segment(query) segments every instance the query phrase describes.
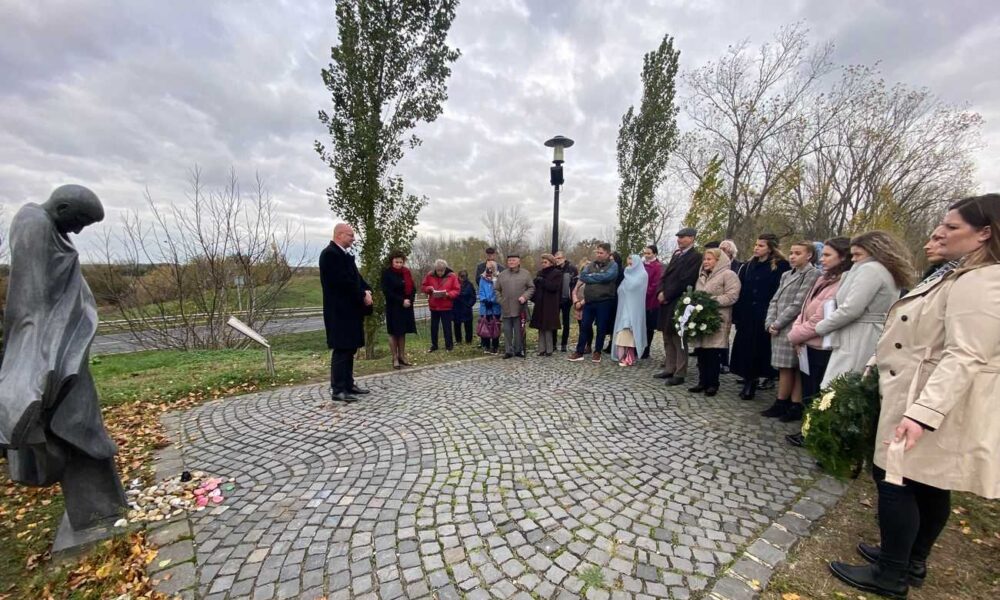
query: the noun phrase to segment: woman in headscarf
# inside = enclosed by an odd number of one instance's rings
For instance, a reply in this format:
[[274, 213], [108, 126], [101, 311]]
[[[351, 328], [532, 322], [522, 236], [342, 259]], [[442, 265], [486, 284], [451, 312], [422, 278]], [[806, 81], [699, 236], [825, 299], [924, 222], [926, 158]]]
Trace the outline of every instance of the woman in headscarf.
[[648, 277], [640, 256], [636, 254], [628, 257], [623, 279], [618, 288], [618, 298], [612, 338], [612, 357], [618, 359], [621, 367], [632, 365], [647, 346], [645, 305]]
[[388, 258], [388, 264], [382, 275], [381, 288], [385, 298], [386, 324], [393, 367], [398, 370], [402, 366], [411, 366], [405, 360], [405, 334], [416, 333], [416, 328], [413, 304], [415, 298], [416, 288], [410, 270], [405, 266], [406, 256], [402, 251], [393, 251]]
[[697, 349], [699, 380], [698, 385], [688, 390], [693, 393], [703, 392], [707, 396], [714, 396], [718, 391], [722, 355], [728, 351], [730, 335], [732, 307], [739, 298], [741, 285], [739, 277], [730, 267], [729, 255], [717, 247], [705, 250], [700, 274], [695, 289], [707, 293], [719, 303], [722, 326], [714, 334], [696, 339], [694, 344]]

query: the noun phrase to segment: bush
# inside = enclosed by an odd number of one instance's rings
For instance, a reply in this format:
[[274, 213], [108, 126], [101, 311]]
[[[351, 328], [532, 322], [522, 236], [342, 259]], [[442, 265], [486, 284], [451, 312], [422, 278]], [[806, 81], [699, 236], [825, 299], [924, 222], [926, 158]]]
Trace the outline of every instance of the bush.
[[856, 477], [867, 462], [872, 461], [876, 440], [876, 433], [881, 401], [878, 384], [879, 379], [877, 369], [873, 367], [867, 377], [857, 373], [848, 373], [835, 378], [828, 388], [823, 390], [818, 399], [813, 401], [806, 414], [802, 429], [806, 449], [816, 458], [822, 469], [839, 478]]

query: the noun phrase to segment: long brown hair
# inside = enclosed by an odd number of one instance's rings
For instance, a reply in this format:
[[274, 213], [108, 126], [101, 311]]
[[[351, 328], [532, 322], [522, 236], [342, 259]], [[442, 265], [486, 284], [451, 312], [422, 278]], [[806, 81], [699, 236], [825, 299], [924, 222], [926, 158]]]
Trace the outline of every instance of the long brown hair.
[[833, 249], [838, 255], [841, 261], [837, 266], [830, 270], [824, 271], [824, 276], [832, 281], [839, 280], [843, 274], [850, 270], [853, 265], [853, 259], [850, 253], [851, 239], [846, 237], [835, 237], [825, 241], [824, 245]]
[[980, 249], [970, 254], [966, 259], [964, 266], [969, 267], [1000, 263], [1000, 194], [993, 193], [984, 195], [965, 198], [956, 202], [950, 206], [948, 210], [957, 210], [962, 219], [977, 230], [989, 227], [991, 235]]
[[[775, 234], [769, 233], [762, 233], [756, 239], [765, 241], [769, 250], [769, 259], [772, 272], [777, 269], [780, 262], [787, 259], [780, 249], [780, 240]], [[755, 256], [753, 260], [758, 260]]]
[[863, 249], [889, 271], [897, 287], [906, 289], [911, 283], [914, 270], [906, 249], [897, 239], [887, 232], [876, 230], [867, 232], [855, 237], [851, 241], [851, 246], [857, 246]]

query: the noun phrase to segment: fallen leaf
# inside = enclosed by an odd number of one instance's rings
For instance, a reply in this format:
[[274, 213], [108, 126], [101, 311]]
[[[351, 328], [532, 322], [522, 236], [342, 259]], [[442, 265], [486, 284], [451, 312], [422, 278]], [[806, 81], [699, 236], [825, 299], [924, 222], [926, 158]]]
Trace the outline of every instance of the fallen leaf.
[[163, 568], [167, 566], [172, 562], [170, 558], [165, 560], [161, 561], [157, 564], [159, 568]]
[[786, 593], [782, 594], [782, 600], [801, 600], [799, 595], [795, 593]]

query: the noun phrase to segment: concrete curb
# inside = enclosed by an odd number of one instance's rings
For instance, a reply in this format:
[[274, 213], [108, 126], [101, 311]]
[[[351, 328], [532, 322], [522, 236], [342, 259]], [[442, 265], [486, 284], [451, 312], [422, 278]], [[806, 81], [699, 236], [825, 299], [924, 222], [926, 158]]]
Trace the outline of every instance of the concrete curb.
[[708, 597], [715, 600], [754, 600], [765, 590], [775, 571], [785, 563], [788, 553], [809, 533], [816, 521], [823, 517], [829, 509], [836, 505], [847, 489], [848, 485], [824, 474], [813, 485], [797, 502], [745, 549], [730, 568], [723, 572], [710, 591]]

